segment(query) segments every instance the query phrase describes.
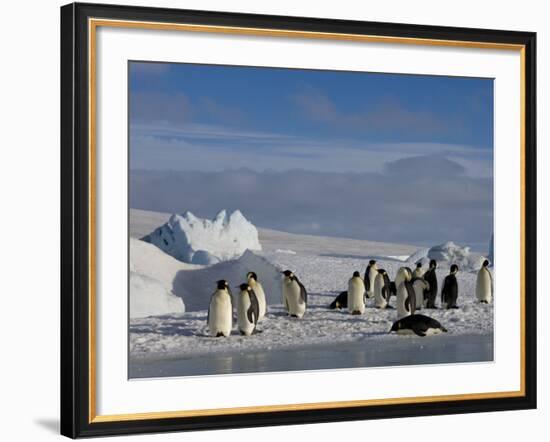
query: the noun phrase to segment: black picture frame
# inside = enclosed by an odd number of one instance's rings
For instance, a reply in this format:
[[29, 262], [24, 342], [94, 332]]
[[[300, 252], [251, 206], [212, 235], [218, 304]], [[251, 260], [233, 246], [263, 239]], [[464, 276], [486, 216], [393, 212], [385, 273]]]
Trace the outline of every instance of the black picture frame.
[[[536, 33], [523, 32], [339, 20], [140, 7], [73, 3], [61, 8], [61, 434], [72, 438], [107, 435], [246, 427], [464, 413], [536, 408], [536, 117]], [[91, 221], [89, 210], [90, 193], [89, 178], [90, 159], [88, 150], [89, 130], [89, 31], [88, 22], [89, 18], [98, 18], [166, 23], [180, 23], [234, 27], [364, 35], [436, 40], [521, 45], [524, 52], [524, 251], [524, 352], [524, 394], [520, 396], [430, 402], [265, 412], [211, 416], [151, 418], [102, 422], [91, 419], [90, 367], [90, 243], [88, 234]]]

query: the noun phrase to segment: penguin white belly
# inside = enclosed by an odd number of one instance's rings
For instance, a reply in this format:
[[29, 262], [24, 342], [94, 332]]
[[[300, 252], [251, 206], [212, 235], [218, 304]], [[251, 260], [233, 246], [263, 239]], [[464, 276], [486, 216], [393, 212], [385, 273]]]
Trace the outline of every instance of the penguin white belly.
[[487, 269], [483, 268], [478, 273], [476, 283], [476, 296], [479, 301], [490, 303], [492, 300], [492, 278]]
[[384, 286], [384, 279], [382, 275], [378, 274], [375, 279], [374, 282], [374, 290], [375, 306], [378, 308], [384, 308], [387, 306], [387, 302], [385, 298], [383, 297], [382, 293], [382, 289]]
[[247, 336], [251, 335], [255, 328], [255, 324], [249, 321], [247, 316], [247, 312], [251, 305], [250, 298], [248, 294], [242, 295], [240, 293], [237, 308], [238, 314], [237, 316], [238, 328], [241, 333]]
[[354, 277], [349, 281], [348, 286], [348, 309], [350, 313], [358, 312], [361, 314], [363, 314], [365, 310], [365, 306], [364, 299], [365, 289], [363, 281], [358, 277]]
[[219, 294], [221, 295], [214, 295], [210, 303], [208, 327], [210, 332], [210, 335], [215, 337], [220, 333], [227, 337], [231, 334], [232, 322], [232, 307], [229, 295]]
[[424, 304], [423, 286], [417, 285], [418, 284], [413, 284], [416, 300], [416, 308], [417, 310], [421, 310]]
[[421, 268], [416, 268], [413, 272], [412, 277], [413, 279], [422, 278], [423, 274], [423, 272]]
[[267, 310], [267, 306], [265, 293], [262, 285], [258, 282], [250, 279], [249, 283], [257, 297], [259, 306], [259, 316], [258, 320], [261, 320], [265, 315]]
[[371, 266], [369, 269], [369, 275], [368, 273], [369, 283], [369, 291], [367, 291], [367, 297], [371, 299], [374, 295], [374, 283], [375, 279], [378, 274], [377, 268], [375, 266]]
[[406, 271], [402, 268], [400, 268], [397, 273], [395, 279], [395, 285], [396, 289], [407, 279], [407, 275]]
[[289, 280], [291, 281], [283, 281], [283, 296], [290, 315], [294, 315], [300, 318], [304, 315], [306, 308], [306, 303], [302, 300], [301, 295], [301, 290], [299, 284], [295, 281]]
[[409, 310], [405, 307], [405, 302], [408, 296], [408, 293], [404, 283], [401, 283], [397, 288], [397, 298], [396, 303], [398, 320], [411, 314]]
[[[429, 336], [436, 335], [442, 333], [442, 330], [438, 328], [430, 328], [426, 330], [425, 335], [425, 336]], [[401, 329], [397, 331], [397, 334], [404, 335], [416, 335], [414, 331], [411, 329]]]

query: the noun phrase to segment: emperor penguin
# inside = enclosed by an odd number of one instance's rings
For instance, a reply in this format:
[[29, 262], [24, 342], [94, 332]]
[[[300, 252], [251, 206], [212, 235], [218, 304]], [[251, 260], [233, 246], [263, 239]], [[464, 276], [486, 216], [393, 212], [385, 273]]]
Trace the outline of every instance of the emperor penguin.
[[366, 292], [368, 298], [372, 298], [374, 296], [374, 292], [373, 288], [374, 284], [374, 280], [377, 274], [377, 268], [375, 260], [370, 260], [365, 272], [364, 277], [364, 284]]
[[306, 310], [307, 302], [307, 292], [303, 284], [299, 280], [293, 272], [288, 270], [283, 271], [284, 277], [282, 289], [284, 303], [289, 315], [293, 317], [302, 318]]
[[364, 297], [365, 293], [365, 286], [359, 272], [355, 271], [351, 277], [348, 282], [348, 308], [349, 312], [353, 315], [359, 315], [364, 313], [365, 309], [365, 301]]
[[240, 290], [237, 305], [237, 309], [238, 327], [241, 334], [246, 336], [250, 336], [255, 331], [259, 316], [260, 309], [258, 300], [255, 292], [249, 284], [244, 283], [239, 286]]
[[421, 278], [412, 278], [412, 284], [415, 294], [415, 305], [417, 310], [421, 310], [424, 302], [424, 292], [429, 289], [429, 284], [424, 279], [420, 277]]
[[412, 314], [414, 315], [407, 316], [393, 323], [389, 333], [396, 332], [399, 334], [415, 334], [422, 337], [429, 335], [438, 334], [443, 332], [447, 332], [447, 329], [440, 324], [439, 321], [424, 315], [418, 314]]
[[329, 309], [336, 309], [347, 308], [348, 302], [348, 292], [346, 291], [342, 291], [329, 306]]
[[217, 337], [225, 336], [226, 337], [231, 334], [233, 314], [233, 310], [232, 293], [226, 280], [220, 280], [216, 282], [217, 287], [211, 298], [208, 311], [207, 322], [210, 336]]
[[413, 279], [415, 279], [422, 278], [423, 274], [422, 267], [422, 263], [420, 262], [419, 261], [416, 265], [416, 267], [412, 275]]
[[397, 285], [397, 308], [398, 319], [414, 314], [416, 307], [416, 297], [412, 283], [411, 284], [412, 273], [405, 269], [404, 273], [405, 273], [403, 281]]
[[391, 284], [389, 277], [385, 269], [379, 269], [374, 281], [374, 289], [375, 307], [383, 309], [384, 308], [392, 308], [389, 304], [390, 298], [392, 293]]
[[254, 272], [248, 272], [247, 277], [248, 283], [254, 292], [257, 298], [259, 306], [259, 313], [258, 322], [266, 315], [267, 309], [267, 305], [265, 293], [262, 284], [258, 280], [257, 274]]
[[412, 278], [412, 273], [409, 267], [400, 267], [397, 272], [396, 276], [395, 277], [395, 284], [396, 294], [400, 284], [408, 278], [409, 282]]
[[476, 286], [476, 296], [479, 302], [488, 304], [491, 303], [493, 295], [493, 281], [491, 273], [488, 267], [489, 265], [489, 261], [485, 259], [477, 275]]
[[458, 266], [455, 264], [453, 264], [450, 269], [450, 274], [446, 276], [444, 282], [441, 295], [442, 297], [442, 306], [447, 309], [457, 309], [458, 288], [458, 284], [456, 276], [458, 272]]
[[429, 309], [435, 309], [436, 307], [435, 303], [437, 295], [438, 289], [438, 284], [436, 272], [437, 264], [436, 260], [432, 259], [429, 264], [429, 268], [424, 275], [423, 278], [429, 285], [429, 287], [424, 293], [424, 306]]

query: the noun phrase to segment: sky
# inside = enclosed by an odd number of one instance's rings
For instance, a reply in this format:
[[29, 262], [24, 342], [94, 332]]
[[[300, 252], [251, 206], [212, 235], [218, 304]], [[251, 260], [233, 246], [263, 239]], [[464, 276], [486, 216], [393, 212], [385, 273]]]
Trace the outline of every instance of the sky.
[[221, 209], [239, 209], [256, 225], [297, 233], [305, 233], [424, 245], [450, 240], [479, 249], [486, 248], [493, 226], [493, 79], [488, 79], [292, 69], [139, 62], [129, 62], [130, 204], [133, 208], [171, 212], [191, 211], [200, 217], [212, 217]]

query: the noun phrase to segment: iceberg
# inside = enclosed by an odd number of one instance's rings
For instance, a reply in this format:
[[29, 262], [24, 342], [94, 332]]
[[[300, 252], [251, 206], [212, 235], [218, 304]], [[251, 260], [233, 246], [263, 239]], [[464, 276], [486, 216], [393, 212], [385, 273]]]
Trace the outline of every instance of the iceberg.
[[246, 250], [261, 251], [257, 228], [243, 216], [240, 211], [236, 210], [228, 216], [226, 210], [221, 210], [213, 220], [198, 218], [189, 211], [181, 215], [173, 214], [167, 222], [142, 239], [145, 241], [151, 243], [179, 261], [201, 265], [211, 265], [241, 257]]

